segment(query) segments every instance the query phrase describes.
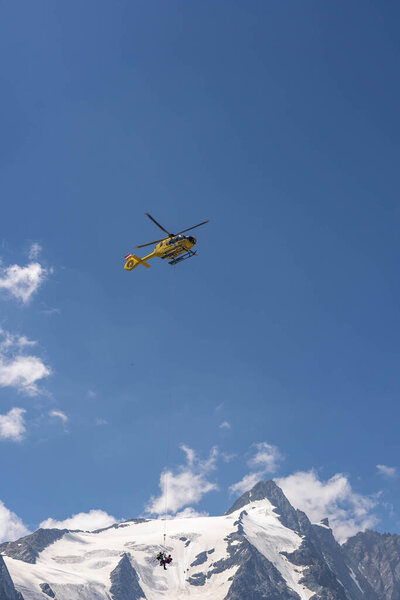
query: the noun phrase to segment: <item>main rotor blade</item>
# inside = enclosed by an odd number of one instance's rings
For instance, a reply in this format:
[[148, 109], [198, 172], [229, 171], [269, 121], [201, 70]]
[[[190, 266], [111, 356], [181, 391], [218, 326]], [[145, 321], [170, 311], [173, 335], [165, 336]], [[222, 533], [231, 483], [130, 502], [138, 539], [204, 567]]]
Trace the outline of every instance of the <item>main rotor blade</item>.
[[172, 234], [169, 232], [154, 219], [150, 214], [146, 212], [146, 216], [151, 220], [162, 230], [166, 233], [167, 233], [169, 237], [173, 237], [174, 234]]
[[207, 220], [197, 225], [186, 229], [181, 231], [174, 235], [178, 235], [180, 234], [191, 230], [205, 224], [209, 222], [209, 220]]
[[165, 239], [169, 239], [170, 236], [164, 238], [148, 243], [141, 245], [136, 246], [136, 248], [141, 248], [158, 243], [165, 240]]

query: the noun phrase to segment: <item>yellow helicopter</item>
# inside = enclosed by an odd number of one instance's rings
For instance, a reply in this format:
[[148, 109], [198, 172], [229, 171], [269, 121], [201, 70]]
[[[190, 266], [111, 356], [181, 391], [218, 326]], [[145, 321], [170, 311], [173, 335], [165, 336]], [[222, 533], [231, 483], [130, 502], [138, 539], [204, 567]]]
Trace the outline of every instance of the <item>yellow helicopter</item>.
[[205, 224], [209, 222], [208, 220], [189, 228], [183, 230], [175, 234], [169, 232], [152, 217], [149, 213], [145, 213], [157, 226], [167, 234], [167, 237], [145, 244], [140, 245], [135, 248], [142, 248], [153, 244], [157, 244], [153, 251], [147, 256], [140, 258], [134, 254], [126, 254], [124, 269], [130, 271], [134, 269], [140, 264], [147, 268], [151, 267], [147, 261], [153, 257], [157, 256], [163, 259], [167, 259], [170, 265], [174, 265], [196, 255], [196, 252], [192, 250], [197, 241], [195, 237], [182, 235], [184, 233]]

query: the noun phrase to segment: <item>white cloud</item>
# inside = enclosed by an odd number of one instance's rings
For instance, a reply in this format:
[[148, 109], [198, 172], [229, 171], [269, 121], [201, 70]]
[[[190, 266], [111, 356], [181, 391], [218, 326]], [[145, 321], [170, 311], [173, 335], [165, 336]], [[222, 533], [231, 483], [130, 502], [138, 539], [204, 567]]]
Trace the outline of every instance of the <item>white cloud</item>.
[[40, 244], [38, 243], [33, 243], [29, 250], [29, 251], [28, 255], [30, 260], [36, 260], [42, 250], [42, 248]]
[[40, 523], [40, 528], [52, 528], [91, 531], [108, 527], [119, 521], [113, 516], [102, 510], [93, 509], [86, 513], [83, 512], [73, 515], [69, 518], [60, 521], [50, 518], [47, 519]]
[[92, 399], [96, 397], [96, 392], [94, 390], [90, 389], [89, 389], [87, 393], [87, 396]]
[[276, 479], [276, 483], [280, 486], [290, 502], [296, 508], [303, 510], [312, 522], [318, 522], [323, 518], [328, 517], [331, 526], [338, 541], [342, 542], [359, 531], [376, 526], [378, 518], [371, 512], [377, 504], [376, 497], [364, 496], [353, 491], [348, 478], [343, 474], [337, 474], [326, 481], [321, 481], [314, 470], [306, 472], [297, 472], [287, 477]]
[[60, 419], [63, 423], [64, 424], [66, 424], [67, 423], [69, 418], [65, 413], [60, 410], [51, 410], [49, 413], [50, 416], [56, 418]]
[[23, 303], [28, 304], [34, 294], [45, 280], [50, 271], [37, 262], [32, 262], [23, 267], [16, 265], [11, 265], [5, 268], [0, 268], [0, 290], [2, 289]]
[[30, 532], [21, 519], [14, 513], [7, 508], [1, 500], [0, 502], [0, 542], [9, 541], [13, 541], [30, 533]]
[[376, 467], [378, 471], [379, 474], [389, 478], [393, 478], [397, 477], [397, 468], [379, 464]]
[[7, 387], [13, 387], [30, 395], [37, 395], [39, 392], [36, 382], [50, 375], [50, 370], [38, 357], [32, 356], [24, 356], [20, 355], [10, 360], [5, 360], [0, 355], [0, 386]]
[[239, 481], [229, 487], [230, 493], [237, 493], [242, 494], [249, 490], [261, 480], [263, 479], [263, 475], [257, 472], [251, 473], [246, 475]]
[[282, 456], [276, 446], [271, 445], [266, 442], [255, 443], [256, 451], [253, 457], [249, 461], [249, 467], [257, 468], [264, 473], [274, 473], [278, 469], [279, 463], [282, 459]]
[[106, 419], [100, 418], [96, 418], [95, 423], [95, 424], [99, 426], [104, 425], [108, 425], [108, 421]]
[[186, 507], [186, 508], [181, 511], [180, 511], [174, 515], [174, 518], [189, 518], [208, 517], [210, 513], [197, 511], [192, 507]]
[[249, 490], [257, 483], [264, 478], [267, 474], [271, 474], [277, 471], [280, 462], [283, 458], [277, 447], [267, 443], [267, 441], [253, 444], [255, 451], [253, 456], [248, 461], [248, 466], [253, 470], [244, 476], [241, 480], [230, 486], [230, 493], [243, 493]]
[[153, 514], [175, 513], [184, 507], [198, 503], [204, 495], [211, 491], [219, 489], [216, 484], [208, 480], [208, 476], [211, 471], [215, 470], [218, 456], [218, 449], [213, 447], [208, 458], [203, 461], [198, 458], [194, 450], [182, 444], [181, 448], [184, 452], [186, 456], [186, 464], [179, 467], [177, 472], [165, 471], [161, 474], [159, 486], [161, 490], [161, 494], [157, 497], [152, 497], [146, 507], [146, 512]]
[[23, 354], [26, 348], [35, 345], [35, 342], [29, 340], [24, 336], [16, 336], [0, 329], [0, 386], [5, 387], [12, 387], [31, 396], [37, 395], [39, 392], [37, 382], [51, 374], [50, 370], [38, 356]]
[[0, 439], [8, 439], [14, 441], [22, 441], [26, 430], [24, 418], [25, 410], [21, 408], [12, 408], [9, 412], [3, 415], [0, 414]]
[[231, 429], [231, 426], [229, 422], [227, 421], [223, 421], [219, 426], [219, 428], [223, 429], [227, 429], [227, 430]]

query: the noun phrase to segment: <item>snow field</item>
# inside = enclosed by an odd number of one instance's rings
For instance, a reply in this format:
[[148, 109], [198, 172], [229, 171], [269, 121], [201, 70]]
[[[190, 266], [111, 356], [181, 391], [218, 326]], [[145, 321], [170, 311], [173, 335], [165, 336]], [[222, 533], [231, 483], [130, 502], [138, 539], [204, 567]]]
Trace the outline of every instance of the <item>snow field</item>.
[[[23, 594], [25, 600], [46, 600], [50, 598], [40, 590], [40, 583], [48, 583], [56, 594], [58, 600], [110, 600], [111, 572], [115, 569], [124, 553], [129, 554], [132, 564], [139, 576], [139, 582], [148, 600], [225, 600], [238, 566], [228, 568], [205, 579], [204, 585], [193, 585], [187, 580], [197, 573], [207, 574], [216, 562], [230, 557], [227, 550], [227, 537], [238, 530], [237, 522], [243, 509], [248, 513], [242, 517], [244, 534], [248, 541], [277, 568], [289, 587], [298, 593], [302, 600], [309, 600], [313, 593], [298, 582], [302, 576], [302, 569], [291, 564], [281, 552], [292, 552], [300, 546], [302, 540], [296, 533], [282, 525], [268, 500], [261, 500], [250, 504], [227, 516], [172, 519], [167, 522], [166, 552], [172, 554], [173, 560], [165, 572], [154, 558], [163, 547], [164, 521], [153, 520], [142, 523], [127, 522], [97, 533], [81, 532], [70, 532], [41, 552], [36, 564], [30, 564], [4, 556], [5, 561], [16, 586]], [[205, 560], [197, 566], [190, 567], [200, 553], [205, 553]]]

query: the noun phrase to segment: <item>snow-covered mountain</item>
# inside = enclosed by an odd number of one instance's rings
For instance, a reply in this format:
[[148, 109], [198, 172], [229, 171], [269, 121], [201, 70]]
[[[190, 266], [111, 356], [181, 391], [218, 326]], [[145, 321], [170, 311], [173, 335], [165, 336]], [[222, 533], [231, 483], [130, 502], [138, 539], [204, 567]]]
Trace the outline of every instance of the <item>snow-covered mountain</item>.
[[[161, 547], [163, 536], [163, 524], [156, 520], [131, 520], [93, 533], [64, 530], [40, 530], [20, 540], [0, 545], [0, 600], [61, 600], [318, 600], [399, 600], [400, 564], [400, 547], [398, 536], [393, 536], [387, 556], [382, 549], [388, 546], [376, 532], [360, 533], [341, 547], [335, 540], [327, 522], [312, 524], [304, 513], [293, 508], [274, 481], [259, 482], [252, 490], [241, 496], [224, 516], [174, 519], [167, 522], [167, 550], [174, 558], [165, 572], [154, 559]], [[391, 563], [390, 582], [386, 581], [387, 573], [385, 558]]]

